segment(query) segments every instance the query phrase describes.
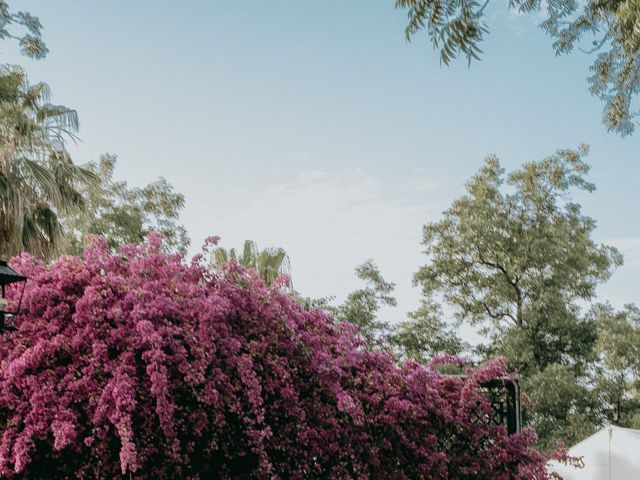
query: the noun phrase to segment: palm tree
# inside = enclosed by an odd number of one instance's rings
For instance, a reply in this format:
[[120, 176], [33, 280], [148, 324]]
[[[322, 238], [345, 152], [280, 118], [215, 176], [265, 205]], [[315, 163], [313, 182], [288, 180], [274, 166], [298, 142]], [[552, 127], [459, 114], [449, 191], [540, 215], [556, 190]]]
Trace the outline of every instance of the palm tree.
[[95, 182], [97, 178], [92, 172], [74, 164], [64, 147], [66, 138], [74, 139], [78, 128], [77, 112], [64, 106], [54, 105], [49, 102], [50, 91], [45, 83], [29, 85], [25, 72], [19, 67], [0, 67], [0, 258], [6, 258], [26, 250], [35, 255], [47, 258], [56, 253], [56, 249], [63, 232], [59, 220], [61, 215], [83, 207], [84, 201], [78, 189], [79, 185]]
[[[244, 246], [242, 255], [238, 256], [236, 250], [232, 248], [228, 250], [221, 247], [214, 250], [212, 261], [214, 268], [219, 268], [226, 263], [230, 261], [236, 261], [245, 268], [249, 268], [254, 269], [263, 280], [267, 286], [270, 286], [278, 276], [283, 275], [290, 276], [290, 265], [289, 258], [285, 251], [281, 248], [270, 248], [260, 251], [256, 243], [250, 240], [246, 240]], [[291, 289], [291, 282], [289, 286]]]

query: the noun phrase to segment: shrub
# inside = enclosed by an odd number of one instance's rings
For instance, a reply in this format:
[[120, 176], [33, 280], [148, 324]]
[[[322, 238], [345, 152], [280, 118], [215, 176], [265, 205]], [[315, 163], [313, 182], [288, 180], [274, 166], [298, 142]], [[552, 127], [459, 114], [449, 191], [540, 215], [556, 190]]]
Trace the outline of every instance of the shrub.
[[102, 241], [85, 251], [84, 258], [62, 257], [48, 266], [25, 253], [10, 263], [29, 278], [21, 315], [15, 319], [18, 330], [0, 337], [0, 475], [8, 478], [167, 479], [255, 478], [408, 479], [433, 478], [485, 479], [544, 478], [545, 455], [531, 448], [536, 436], [531, 430], [508, 437], [502, 427], [474, 421], [477, 414], [488, 414], [490, 407], [476, 389], [477, 383], [506, 373], [504, 361], [497, 360], [474, 372], [466, 379], [447, 377], [411, 362], [399, 365], [385, 353], [366, 351], [355, 337], [353, 325], [336, 323], [323, 312], [307, 311], [276, 286], [267, 288], [256, 274], [231, 262], [219, 276], [206, 271], [198, 257], [188, 264], [181, 256], [163, 254], [156, 235], [141, 247], [126, 246], [114, 256]]

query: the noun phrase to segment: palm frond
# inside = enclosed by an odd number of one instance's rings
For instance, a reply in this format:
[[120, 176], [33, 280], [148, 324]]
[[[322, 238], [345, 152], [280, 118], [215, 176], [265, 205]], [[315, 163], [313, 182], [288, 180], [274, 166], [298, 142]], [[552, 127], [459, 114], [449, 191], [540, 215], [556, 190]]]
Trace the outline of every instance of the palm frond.
[[59, 183], [58, 186], [59, 198], [60, 196], [59, 208], [65, 213], [70, 213], [79, 210], [83, 210], [86, 206], [86, 200], [83, 194], [70, 186], [63, 183]]
[[6, 177], [1, 171], [0, 173], [0, 200], [1, 202], [3, 198], [5, 198], [9, 189], [8, 179]]
[[[36, 161], [24, 157], [19, 159], [17, 166], [22, 167], [23, 173], [28, 176], [27, 181], [37, 189], [39, 188], [42, 194], [56, 202], [60, 200], [58, 187], [55, 176], [47, 167]], [[28, 177], [32, 178], [34, 182], [29, 182]]]
[[242, 266], [246, 268], [255, 268], [258, 254], [258, 249], [256, 243], [250, 240], [246, 240], [244, 244], [242, 256], [240, 257], [239, 261]]
[[46, 257], [54, 251], [62, 233], [62, 228], [58, 220], [58, 214], [75, 212], [87, 208], [84, 194], [100, 182], [99, 174], [86, 168], [75, 166], [63, 146], [68, 138], [74, 139], [78, 128], [78, 117], [76, 111], [65, 106], [50, 104], [50, 88], [44, 83], [30, 85], [24, 71], [18, 67], [0, 67], [0, 151], [2, 155], [4, 176], [0, 180], [0, 252], [14, 254], [27, 250], [36, 255]]
[[77, 111], [61, 105], [53, 105], [48, 103], [39, 107], [36, 113], [36, 122], [45, 124], [47, 127], [52, 128], [63, 129], [78, 132], [79, 124]]

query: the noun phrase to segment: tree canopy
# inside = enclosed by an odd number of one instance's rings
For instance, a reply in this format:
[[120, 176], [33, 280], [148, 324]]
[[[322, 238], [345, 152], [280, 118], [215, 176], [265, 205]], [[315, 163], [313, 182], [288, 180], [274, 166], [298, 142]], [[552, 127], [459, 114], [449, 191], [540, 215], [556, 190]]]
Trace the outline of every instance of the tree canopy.
[[381, 347], [384, 343], [390, 325], [379, 319], [377, 313], [382, 306], [397, 306], [396, 300], [392, 295], [395, 285], [385, 280], [373, 260], [369, 259], [356, 267], [355, 271], [358, 278], [364, 281], [366, 286], [350, 293], [343, 304], [334, 309], [334, 314], [339, 321], [348, 322], [358, 327], [358, 335], [371, 347]]
[[62, 222], [64, 228], [63, 251], [70, 254], [81, 255], [84, 248], [84, 242], [89, 234], [105, 237], [112, 249], [128, 243], [137, 244], [142, 243], [151, 230], [160, 233], [165, 237], [164, 247], [174, 250], [185, 251], [189, 244], [189, 239], [185, 228], [178, 223], [180, 213], [184, 206], [185, 200], [183, 195], [175, 192], [172, 186], [163, 178], [142, 187], [130, 187], [126, 181], [116, 181], [113, 177], [117, 160], [116, 156], [105, 154], [96, 162], [90, 162], [84, 167], [96, 177], [97, 181], [89, 184], [82, 185], [80, 192], [84, 199], [83, 208], [74, 210], [65, 215]]
[[491, 342], [480, 350], [485, 356], [505, 355], [510, 365], [521, 373], [526, 393], [533, 399], [527, 418], [538, 429], [544, 443], [559, 439], [569, 442], [578, 440], [599, 421], [596, 417], [585, 419], [593, 410], [594, 400], [584, 381], [598, 333], [595, 322], [581, 315], [578, 303], [592, 300], [597, 285], [608, 278], [613, 268], [622, 262], [621, 256], [614, 248], [598, 244], [591, 239], [596, 222], [581, 212], [580, 206], [571, 200], [571, 190], [594, 191], [594, 185], [585, 180], [589, 168], [582, 158], [587, 152], [586, 146], [575, 150], [561, 150], [544, 160], [525, 163], [522, 168], [507, 175], [496, 157], [487, 158], [483, 167], [467, 184], [467, 193], [454, 201], [441, 220], [425, 225], [423, 245], [430, 261], [416, 273], [415, 280], [422, 288], [426, 301], [441, 298], [452, 307], [459, 318], [479, 327]]
[[596, 304], [589, 313], [590, 318], [595, 322], [598, 329], [598, 338], [595, 351], [596, 359], [592, 373], [603, 416], [606, 422], [623, 427], [640, 428], [640, 309], [634, 305], [627, 305], [617, 312], [610, 304]]
[[469, 351], [470, 347], [458, 337], [456, 333], [443, 319], [441, 308], [437, 303], [423, 298], [419, 308], [408, 314], [408, 319], [393, 326], [391, 331], [387, 338], [389, 344], [401, 358], [408, 358], [424, 364], [429, 363], [433, 357], [444, 355], [460, 355]]

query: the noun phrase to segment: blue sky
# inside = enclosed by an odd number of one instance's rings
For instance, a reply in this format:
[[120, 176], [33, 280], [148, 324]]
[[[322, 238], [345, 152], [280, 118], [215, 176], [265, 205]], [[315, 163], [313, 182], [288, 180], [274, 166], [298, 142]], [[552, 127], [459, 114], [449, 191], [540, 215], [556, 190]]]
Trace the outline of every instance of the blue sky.
[[588, 94], [585, 80], [592, 57], [581, 54], [555, 58], [550, 41], [537, 26], [539, 15], [519, 16], [507, 8], [507, 2], [493, 4], [487, 15], [492, 31], [483, 45], [484, 59], [468, 67], [464, 60], [442, 68], [425, 35], [418, 35], [410, 45], [404, 40], [405, 13], [393, 8], [393, 1], [281, 0], [203, 0], [69, 1], [20, 0], [12, 5], [40, 16], [51, 53], [43, 63], [17, 56], [13, 44], [0, 44], [2, 61], [24, 65], [32, 81], [45, 80], [51, 85], [55, 101], [79, 110], [82, 142], [70, 150], [79, 164], [109, 152], [119, 155], [117, 177], [141, 186], [162, 175], [187, 197], [183, 218], [196, 250], [205, 236], [219, 233], [225, 246], [240, 245], [245, 238], [256, 239], [260, 246], [283, 246], [291, 255], [294, 287], [309, 296], [335, 295], [339, 300], [359, 284], [352, 269], [367, 258], [374, 258], [387, 278], [398, 284], [399, 309], [385, 313], [395, 322], [416, 305], [419, 293], [411, 287], [411, 275], [424, 260], [419, 242], [422, 224], [437, 219], [490, 152], [498, 155], [506, 169], [516, 168], [524, 161], [542, 158], [558, 148], [574, 147], [582, 141], [591, 145], [592, 180], [599, 187], [595, 194], [578, 196], [586, 212], [598, 220], [597, 240], [619, 246], [627, 262], [598, 293], [618, 306], [630, 301], [640, 303], [640, 216], [635, 212], [640, 202], [640, 133], [626, 139], [607, 133], [600, 122], [601, 102]]

